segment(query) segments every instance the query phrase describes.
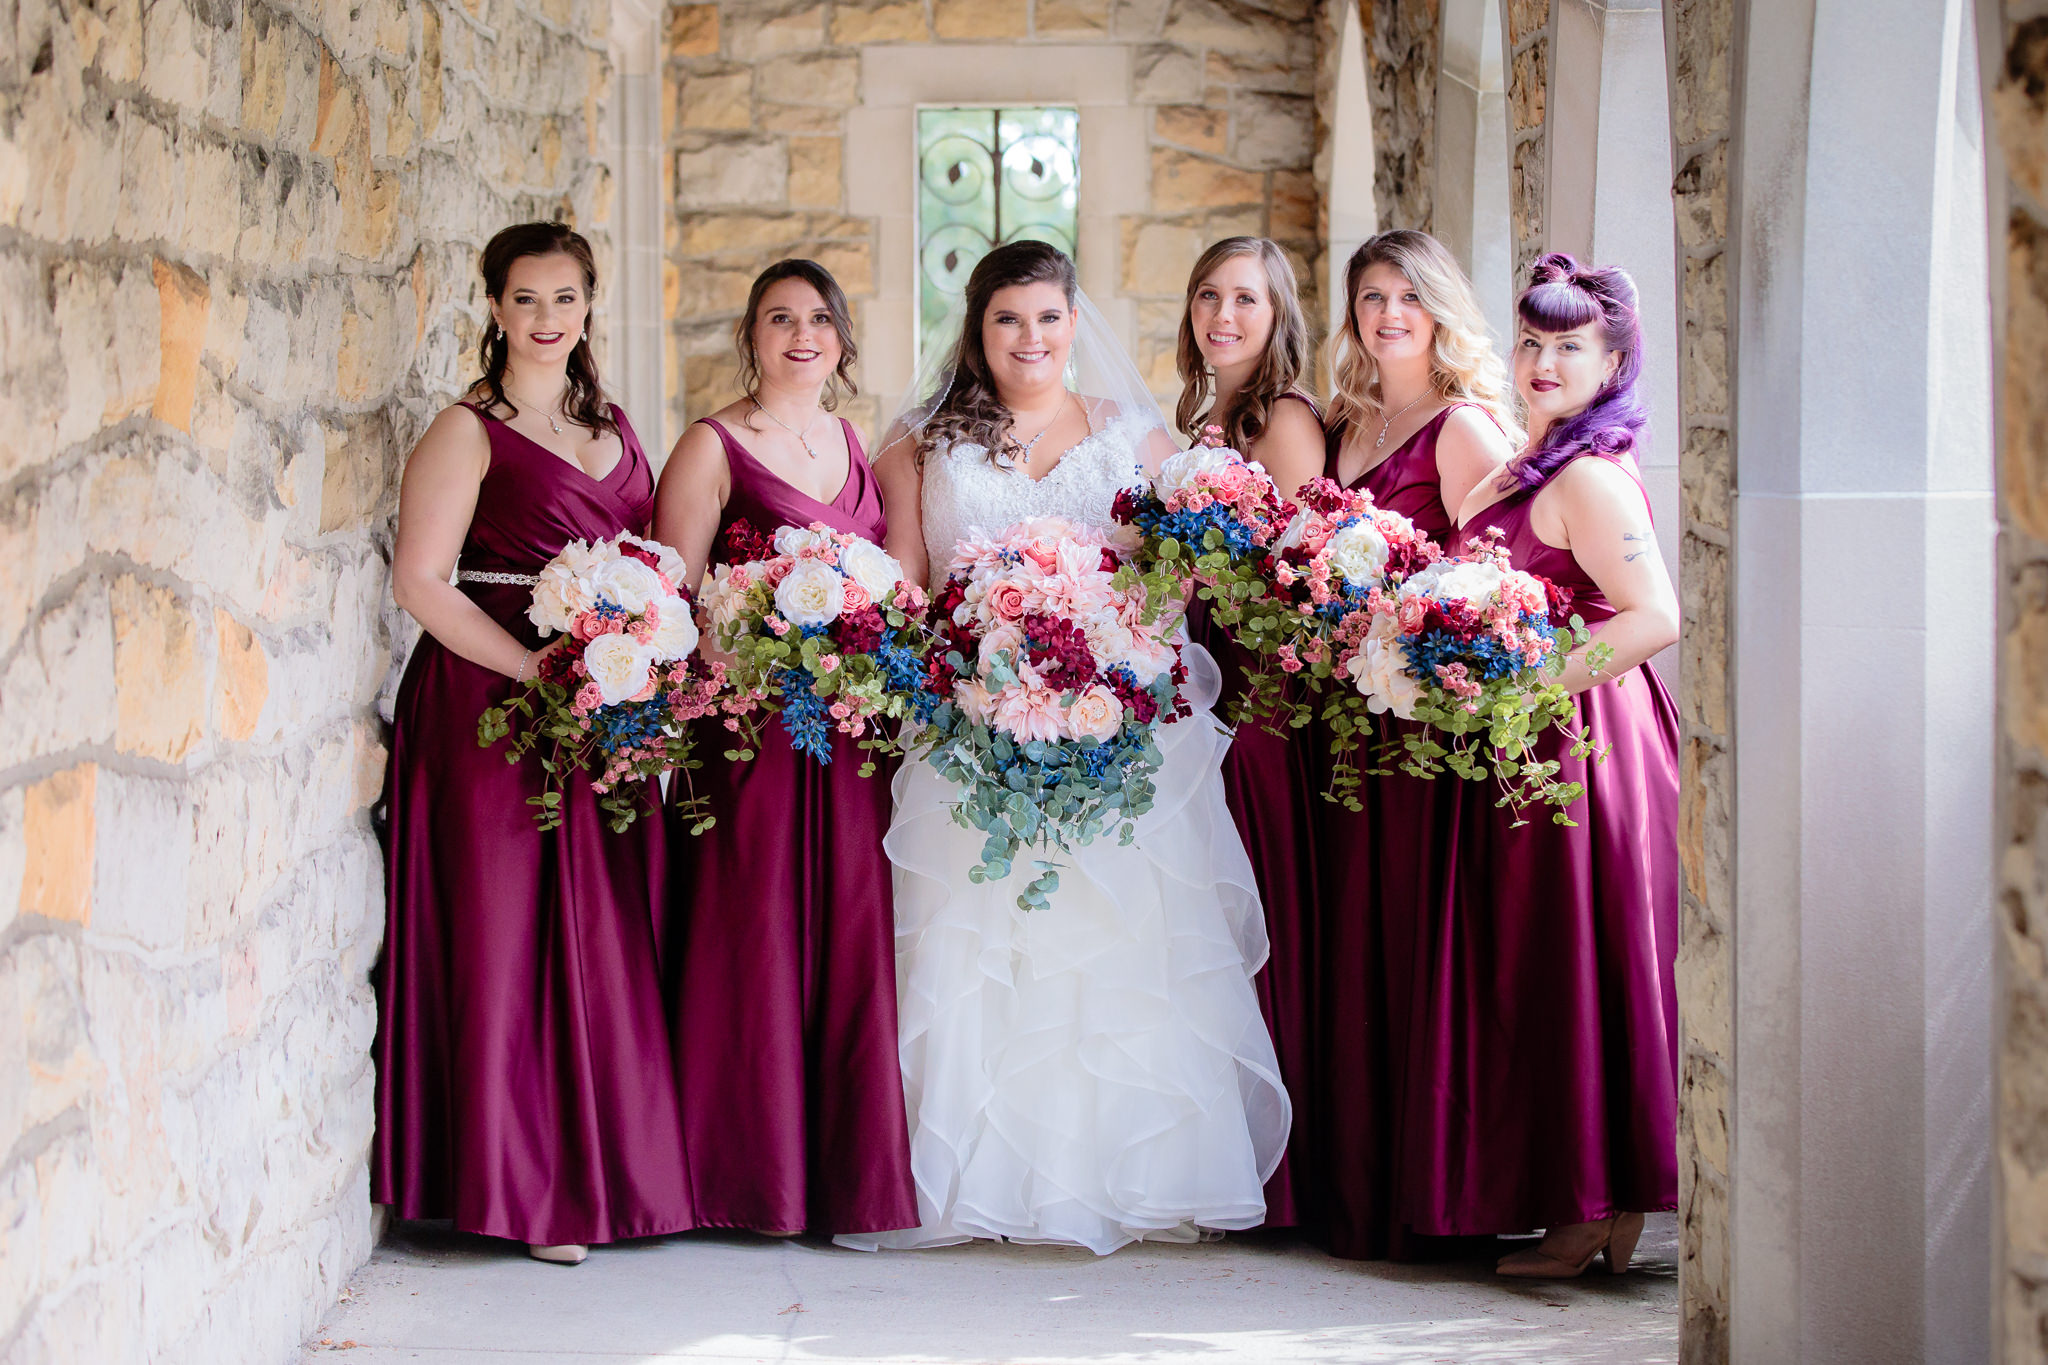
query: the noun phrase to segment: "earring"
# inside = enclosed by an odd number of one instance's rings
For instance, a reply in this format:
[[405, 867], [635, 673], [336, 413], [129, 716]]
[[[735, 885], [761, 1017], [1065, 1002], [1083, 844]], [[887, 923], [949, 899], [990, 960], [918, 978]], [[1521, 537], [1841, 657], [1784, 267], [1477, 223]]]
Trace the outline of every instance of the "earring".
[[501, 341], [505, 339], [505, 332], [501, 323], [496, 326], [496, 338]]
[[589, 340], [587, 327], [583, 330], [581, 339], [585, 342]]

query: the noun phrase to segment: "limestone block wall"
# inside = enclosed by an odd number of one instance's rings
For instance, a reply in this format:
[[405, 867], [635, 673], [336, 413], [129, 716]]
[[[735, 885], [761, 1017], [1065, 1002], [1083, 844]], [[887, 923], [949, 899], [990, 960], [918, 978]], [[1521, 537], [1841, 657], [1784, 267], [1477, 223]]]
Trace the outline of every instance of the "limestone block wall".
[[[1171, 350], [1187, 273], [1203, 246], [1230, 233], [1269, 234], [1293, 251], [1304, 286], [1313, 294], [1320, 252], [1314, 172], [1316, 49], [1311, 0], [694, 0], [670, 6], [668, 115], [674, 204], [667, 289], [673, 332], [672, 418], [676, 427], [730, 400], [734, 366], [729, 335], [755, 273], [782, 255], [807, 254], [834, 271], [856, 306], [910, 283], [878, 280], [877, 219], [847, 213], [847, 180], [863, 172], [847, 155], [847, 113], [862, 102], [860, 51], [873, 44], [898, 44], [945, 44], [1012, 45], [1017, 63], [1029, 63], [1034, 45], [1114, 45], [1128, 52], [1133, 98], [1150, 117], [1148, 211], [1123, 217], [1117, 274], [1121, 297], [1137, 301], [1137, 359], [1157, 393], [1176, 393]], [[863, 398], [848, 413], [872, 437], [881, 414]]]
[[1999, 915], [1996, 1161], [2001, 1232], [1997, 1245], [1994, 1334], [2004, 1365], [2048, 1363], [2048, 388], [2040, 364], [2048, 349], [2048, 22], [2029, 6], [2007, 2], [1980, 8], [1997, 64], [1986, 71], [2003, 167], [1994, 162], [1990, 171], [2007, 204], [1998, 476], [2001, 541], [1999, 818], [1994, 833], [2000, 861], [1996, 881]]
[[1433, 232], [1434, 171], [1432, 154], [1439, 68], [1439, 0], [1353, 0], [1359, 5], [1374, 137], [1374, 195], [1381, 229], [1409, 228]]
[[503, 1], [115, 0], [89, 5], [20, 0], [0, 50], [0, 768], [0, 1360], [274, 1362], [288, 1358], [371, 1245], [364, 1159], [371, 1128], [371, 966], [381, 932], [381, 860], [369, 818], [386, 760], [376, 701], [405, 643], [386, 582], [398, 463], [423, 424], [466, 380], [482, 314], [474, 251], [507, 220], [567, 214], [601, 234], [610, 194], [598, 138], [609, 79], [600, 6]]
[[1676, 0], [1665, 10], [1667, 60], [1670, 66], [1675, 205], [1680, 263], [1681, 544], [1679, 577], [1684, 625], [1680, 696], [1683, 733], [1679, 846], [1684, 875], [1678, 984], [1682, 1034], [1680, 1100], [1682, 1358], [1686, 1365], [1716, 1365], [1729, 1359], [1729, 1118], [1734, 1084], [1733, 837], [1734, 832], [1730, 630], [1732, 525], [1730, 276], [1728, 271], [1729, 157], [1734, 19], [1731, 0]]
[[1528, 265], [1547, 248], [1547, 150], [1544, 135], [1552, 58], [1553, 0], [1502, 0], [1506, 25], [1509, 108], [1510, 203], [1515, 251], [1514, 278], [1522, 279]]

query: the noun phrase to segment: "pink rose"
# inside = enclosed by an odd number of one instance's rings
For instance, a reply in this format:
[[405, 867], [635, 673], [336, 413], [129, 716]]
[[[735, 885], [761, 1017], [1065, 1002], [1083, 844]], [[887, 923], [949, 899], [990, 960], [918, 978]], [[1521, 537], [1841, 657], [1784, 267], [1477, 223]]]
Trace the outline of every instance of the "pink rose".
[[578, 714], [588, 714], [603, 706], [604, 702], [601, 690], [595, 682], [587, 682], [576, 693], [573, 705]]
[[1091, 738], [1106, 742], [1116, 735], [1122, 724], [1124, 707], [1110, 688], [1098, 683], [1080, 694], [1068, 708], [1065, 720], [1068, 729], [1075, 738]]
[[900, 581], [896, 588], [895, 605], [899, 610], [911, 615], [921, 614], [926, 608], [928, 603], [924, 590], [918, 585], [905, 581]]
[[856, 580], [849, 578], [844, 582], [842, 613], [857, 612], [873, 605], [873, 599], [869, 591]]
[[821, 656], [819, 660], [819, 665], [821, 672], [829, 674], [837, 670], [841, 662], [840, 656], [828, 653]]
[[990, 613], [996, 618], [1007, 621], [1021, 620], [1026, 611], [1026, 598], [1023, 586], [1012, 580], [1003, 580], [990, 587], [985, 598], [985, 603]]

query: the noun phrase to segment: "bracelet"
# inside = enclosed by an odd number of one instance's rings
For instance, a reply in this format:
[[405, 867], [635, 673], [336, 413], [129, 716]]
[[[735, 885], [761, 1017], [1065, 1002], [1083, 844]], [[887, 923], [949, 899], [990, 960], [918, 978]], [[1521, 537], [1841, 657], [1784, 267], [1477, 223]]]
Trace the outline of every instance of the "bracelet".
[[533, 652], [529, 649], [522, 654], [522, 659], [513, 679], [515, 683], [523, 681], [524, 670]]

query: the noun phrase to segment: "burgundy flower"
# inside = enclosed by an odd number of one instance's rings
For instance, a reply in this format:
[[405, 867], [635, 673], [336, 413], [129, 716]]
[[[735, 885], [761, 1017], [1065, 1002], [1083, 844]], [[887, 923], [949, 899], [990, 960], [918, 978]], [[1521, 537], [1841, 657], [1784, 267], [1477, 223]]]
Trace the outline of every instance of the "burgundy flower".
[[726, 561], [732, 563], [743, 563], [772, 558], [775, 553], [771, 537], [755, 529], [747, 519], [735, 519], [725, 532]]

